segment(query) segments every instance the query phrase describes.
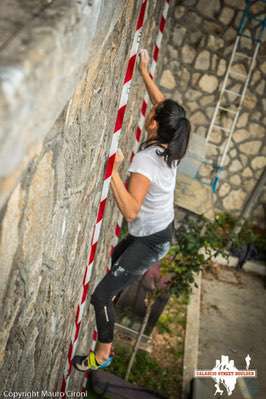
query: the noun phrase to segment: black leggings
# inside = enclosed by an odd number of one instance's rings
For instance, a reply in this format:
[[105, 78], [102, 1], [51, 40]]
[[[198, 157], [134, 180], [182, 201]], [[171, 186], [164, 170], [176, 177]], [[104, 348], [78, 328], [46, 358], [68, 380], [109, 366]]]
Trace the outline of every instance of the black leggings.
[[115, 248], [112, 255], [112, 265], [111, 269], [99, 283], [96, 288], [91, 298], [91, 302], [95, 309], [96, 319], [99, 341], [103, 343], [111, 343], [113, 340], [113, 335], [115, 319], [114, 309], [112, 300], [120, 291], [128, 286], [135, 280], [146, 272], [151, 265], [166, 255], [170, 247], [173, 231], [173, 222], [171, 222], [167, 228], [161, 231], [148, 236], [136, 237], [129, 234], [122, 240], [118, 244]]

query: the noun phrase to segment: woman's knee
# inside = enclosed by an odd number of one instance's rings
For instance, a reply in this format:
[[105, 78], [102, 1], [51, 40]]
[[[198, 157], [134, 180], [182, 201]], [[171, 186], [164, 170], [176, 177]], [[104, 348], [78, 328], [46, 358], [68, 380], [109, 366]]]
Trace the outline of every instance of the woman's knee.
[[112, 298], [109, 293], [109, 290], [101, 286], [103, 285], [99, 284], [94, 291], [91, 297], [91, 304], [96, 305], [105, 305], [109, 303], [109, 300], [110, 302]]

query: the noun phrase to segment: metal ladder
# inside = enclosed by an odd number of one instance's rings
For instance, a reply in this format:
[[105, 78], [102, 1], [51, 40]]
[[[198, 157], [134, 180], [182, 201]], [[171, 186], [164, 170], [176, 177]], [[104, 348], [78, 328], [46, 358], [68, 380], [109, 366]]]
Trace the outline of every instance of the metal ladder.
[[[263, 35], [266, 24], [266, 15], [264, 14], [262, 18], [253, 14], [251, 10], [251, 6], [258, 2], [266, 4], [266, 0], [253, 1], [251, 0], [246, 0], [246, 6], [241, 19], [239, 29], [225, 76], [221, 89], [220, 96], [215, 108], [205, 141], [205, 145], [215, 147], [219, 150], [220, 146], [212, 142], [212, 136], [216, 129], [224, 131], [227, 135], [225, 145], [221, 155], [218, 156], [218, 160], [216, 165], [212, 160], [206, 160], [202, 163], [212, 165], [214, 176], [210, 179], [201, 178], [200, 180], [206, 184], [211, 184], [212, 192], [216, 192], [220, 181], [226, 158], [242, 106], [251, 77], [253, 71], [260, 46], [263, 39]], [[238, 57], [249, 59], [248, 71], [247, 74], [242, 74], [233, 70], [232, 66]], [[234, 76], [238, 76], [246, 80], [243, 86], [242, 91], [238, 92], [227, 89], [228, 80], [234, 78]], [[253, 54], [250, 56], [238, 50], [240, 45], [242, 37], [250, 39], [253, 45]], [[217, 118], [220, 111], [222, 111], [233, 116], [231, 127], [227, 128], [217, 123]], [[222, 106], [223, 101], [227, 93], [239, 99], [239, 103], [235, 108], [233, 103], [228, 106]], [[248, 29], [248, 25], [251, 21], [255, 21], [259, 23], [253, 27], [257, 30], [255, 36], [245, 34], [245, 30]]]

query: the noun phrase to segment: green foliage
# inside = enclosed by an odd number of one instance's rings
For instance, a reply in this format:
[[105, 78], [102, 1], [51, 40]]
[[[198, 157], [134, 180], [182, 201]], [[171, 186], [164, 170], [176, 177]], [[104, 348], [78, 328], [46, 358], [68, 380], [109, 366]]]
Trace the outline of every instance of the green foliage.
[[161, 269], [163, 274], [169, 275], [171, 279], [168, 288], [174, 294], [178, 296], [182, 293], [189, 294], [195, 279], [195, 275], [206, 266], [210, 264], [212, 257], [220, 255], [228, 259], [228, 254], [227, 250], [231, 245], [235, 247], [240, 247], [247, 243], [259, 243], [262, 247], [266, 244], [264, 236], [259, 238], [253, 227], [245, 223], [238, 235], [234, 232], [238, 222], [231, 215], [224, 213], [216, 215], [214, 221], [207, 220], [206, 218], [190, 219], [177, 231], [177, 243], [173, 245], [165, 258], [161, 261]]
[[184, 329], [186, 324], [186, 307], [188, 303], [188, 295], [180, 295], [179, 297], [171, 296], [168, 303], [160, 317], [156, 325], [156, 326], [161, 334], [168, 333], [174, 333], [175, 336], [179, 336], [179, 331], [176, 326], [179, 326]]

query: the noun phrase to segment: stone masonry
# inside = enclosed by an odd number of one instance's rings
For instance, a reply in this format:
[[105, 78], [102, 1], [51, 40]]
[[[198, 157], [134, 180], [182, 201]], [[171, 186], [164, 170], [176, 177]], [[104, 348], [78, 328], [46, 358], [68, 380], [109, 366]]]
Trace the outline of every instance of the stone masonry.
[[[141, 1], [121, 0], [86, 1], [10, 0], [1, 5], [1, 38], [0, 85], [1, 121], [0, 135], [1, 147], [1, 192], [0, 271], [1, 275], [0, 294], [1, 301], [0, 358], [0, 390], [20, 391], [41, 390], [58, 391], [60, 387], [75, 316], [76, 306], [80, 297], [83, 274], [102, 184], [105, 163], [109, 149], [128, 56], [134, 33], [136, 19]], [[141, 97], [144, 93], [144, 85], [136, 71], [125, 123], [120, 143], [126, 159], [121, 172], [125, 176], [134, 139], [134, 129], [137, 122]], [[108, 263], [110, 246], [119, 212], [110, 195], [105, 215], [93, 276], [94, 281], [102, 276]], [[142, 45], [151, 51], [163, 3], [149, 0]], [[95, 317], [92, 312], [87, 315], [81, 329], [80, 352], [88, 352]], [[69, 389], [80, 390], [82, 375], [73, 372]]]
[[[164, 54], [160, 77], [160, 83], [167, 96], [174, 98], [184, 106], [191, 121], [193, 132], [205, 137], [219, 96], [219, 92], [229, 61], [243, 9], [245, 4], [244, 0], [233, 1], [207, 0], [177, 1], [175, 11], [171, 17], [168, 27], [169, 33], [167, 44], [164, 49]], [[248, 90], [227, 157], [221, 183], [218, 191], [213, 197], [214, 211], [227, 211], [238, 215], [266, 164], [265, 130], [266, 124], [265, 109], [266, 111], [265, 90], [266, 66], [265, 60], [266, 46], [264, 42], [261, 46]], [[211, 142], [218, 145], [220, 149], [208, 147], [206, 159], [217, 161], [225, 142], [225, 132], [218, 130], [214, 130]], [[253, 216], [258, 223], [263, 225], [266, 191], [257, 205]], [[247, 74], [249, 60], [238, 57], [233, 65], [234, 72]], [[229, 82], [229, 90], [240, 91], [243, 86], [244, 78], [236, 75]], [[198, 181], [194, 181], [192, 186], [196, 191], [197, 198], [205, 204], [206, 190], [202, 189]], [[249, 39], [242, 39], [240, 48], [246, 55], [251, 55], [254, 48]], [[213, 168], [205, 163], [200, 169], [198, 179], [204, 178], [209, 180]], [[266, 12], [266, 5], [258, 1], [254, 12], [264, 19]], [[220, 124], [228, 128], [232, 120], [225, 111], [220, 117]], [[226, 104], [236, 104], [236, 97], [230, 96]], [[189, 191], [184, 197], [184, 208], [188, 200]]]
[[[21, 391], [42, 390], [59, 391], [77, 305], [80, 295], [82, 278], [100, 194], [104, 168], [110, 144], [125, 69], [140, 1], [126, 0], [8, 0], [0, 4], [0, 217], [0, 302], [0, 390]], [[235, 38], [244, 0], [177, 0], [171, 2], [170, 17], [165, 34], [159, 63], [158, 79], [165, 94], [184, 104], [192, 123], [194, 132], [202, 136], [206, 134]], [[227, 160], [225, 175], [215, 200], [215, 208], [238, 213], [265, 165], [264, 133], [266, 124], [265, 113], [265, 47], [262, 46], [242, 113], [239, 119]], [[136, 71], [120, 144], [126, 159], [120, 172], [126, 176], [144, 85]], [[93, 275], [93, 282], [101, 278], [109, 261], [109, 249], [119, 211], [109, 195]], [[147, 17], [141, 45], [151, 51], [164, 1], [149, 0]], [[87, 353], [94, 324], [94, 315], [87, 305], [78, 352]], [[78, 373], [72, 374], [69, 390], [79, 390], [82, 376]], [[261, 217], [264, 197], [256, 208], [256, 217]], [[225, 136], [217, 134], [214, 141], [222, 145]], [[246, 64], [239, 62], [238, 71], [246, 71]], [[231, 83], [237, 91], [241, 82]], [[201, 176], [208, 172], [202, 168]]]

